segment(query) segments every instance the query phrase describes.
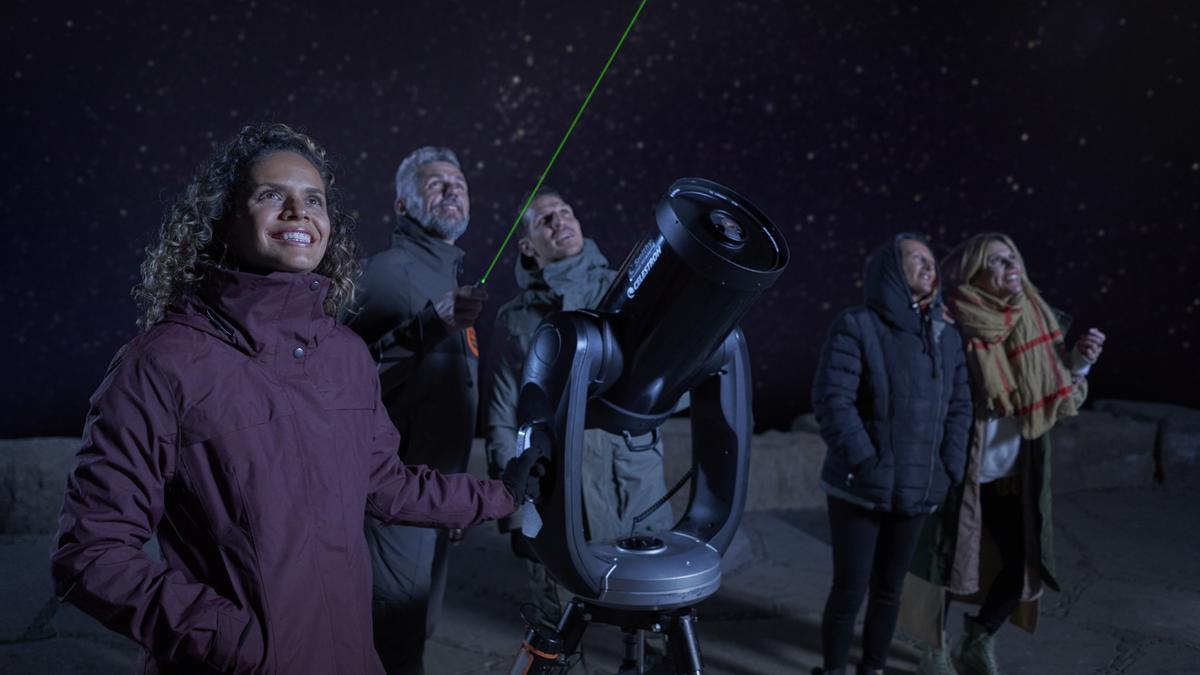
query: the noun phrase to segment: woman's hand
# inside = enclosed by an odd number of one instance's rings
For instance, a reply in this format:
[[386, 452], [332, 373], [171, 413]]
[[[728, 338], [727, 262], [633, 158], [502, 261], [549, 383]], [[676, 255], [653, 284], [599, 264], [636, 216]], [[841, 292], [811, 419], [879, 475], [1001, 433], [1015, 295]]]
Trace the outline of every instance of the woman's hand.
[[1090, 328], [1087, 332], [1079, 338], [1075, 345], [1075, 349], [1084, 360], [1089, 364], [1095, 363], [1101, 354], [1106, 337], [1102, 332], [1095, 328]]

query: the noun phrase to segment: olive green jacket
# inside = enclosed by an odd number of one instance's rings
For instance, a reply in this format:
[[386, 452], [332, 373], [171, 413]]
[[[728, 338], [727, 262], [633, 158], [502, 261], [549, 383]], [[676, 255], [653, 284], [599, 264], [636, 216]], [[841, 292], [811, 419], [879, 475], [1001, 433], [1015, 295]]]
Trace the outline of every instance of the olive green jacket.
[[[486, 434], [489, 475], [498, 477], [509, 459], [514, 456], [517, 430], [516, 412], [522, 370], [532, 337], [538, 325], [553, 312], [596, 307], [617, 274], [592, 240], [586, 239], [581, 253], [538, 269], [525, 256], [519, 256], [515, 272], [520, 294], [499, 309], [493, 346], [500, 351], [494, 360], [493, 379], [486, 406]], [[643, 452], [630, 452], [623, 437], [597, 429], [585, 430], [582, 462], [585, 520], [589, 539], [613, 539], [630, 533], [632, 518], [646, 509], [665, 492], [661, 441]], [[673, 524], [669, 505], [665, 505], [638, 526], [639, 533], [669, 529]], [[515, 516], [500, 522], [502, 531], [520, 527]], [[631, 439], [635, 445], [648, 444], [651, 434]]]

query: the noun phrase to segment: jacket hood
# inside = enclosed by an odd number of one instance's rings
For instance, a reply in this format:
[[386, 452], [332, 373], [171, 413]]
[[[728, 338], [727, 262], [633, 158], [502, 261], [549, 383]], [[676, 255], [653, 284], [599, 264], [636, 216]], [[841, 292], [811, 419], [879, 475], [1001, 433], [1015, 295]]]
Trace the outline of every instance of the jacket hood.
[[530, 258], [522, 254], [518, 254], [515, 269], [515, 277], [519, 288], [527, 290], [549, 290], [561, 295], [581, 284], [587, 283], [591, 270], [608, 268], [608, 261], [593, 240], [585, 238], [580, 254], [548, 264], [544, 269], [538, 269], [535, 262]]
[[334, 329], [334, 320], [325, 312], [324, 302], [330, 286], [329, 278], [313, 273], [273, 272], [265, 275], [213, 268], [206, 275], [206, 280], [196, 295], [186, 297], [170, 309], [163, 321], [187, 326], [226, 342], [249, 355], [271, 354], [281, 342], [312, 347]]
[[[904, 239], [924, 240], [914, 234], [902, 233], [878, 248], [868, 257], [864, 273], [864, 289], [866, 304], [880, 315], [887, 322], [904, 330], [916, 333], [921, 333], [921, 320], [918, 303], [914, 301], [903, 272], [899, 246]], [[933, 311], [941, 305], [940, 273], [930, 303], [930, 314], [940, 319], [940, 311]]]

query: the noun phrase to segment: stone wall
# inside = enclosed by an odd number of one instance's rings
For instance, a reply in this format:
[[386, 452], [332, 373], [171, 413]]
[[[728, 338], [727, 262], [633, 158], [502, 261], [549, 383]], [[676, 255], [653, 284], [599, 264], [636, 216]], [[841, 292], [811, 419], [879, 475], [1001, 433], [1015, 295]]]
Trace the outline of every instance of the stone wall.
[[58, 513], [61, 507], [67, 476], [75, 462], [75, 455], [80, 443], [79, 438], [45, 437], [11, 440], [0, 440], [0, 534], [20, 534], [53, 532], [56, 527]]
[[1100, 400], [1095, 405], [1095, 410], [1110, 414], [1123, 424], [1152, 424], [1155, 429], [1154, 454], [1157, 476], [1161, 481], [1186, 480], [1200, 474], [1200, 410], [1170, 404], [1116, 400]]
[[[1055, 493], [1065, 493], [1084, 489], [1145, 486], [1156, 482], [1200, 479], [1200, 411], [1173, 405], [1110, 400], [1096, 402], [1093, 408], [1058, 424], [1052, 432]], [[73, 465], [78, 438], [35, 438], [0, 441], [0, 534], [48, 533], [55, 529], [67, 474]], [[811, 414], [799, 417], [790, 432], [772, 431], [753, 437], [747, 510], [820, 508], [826, 500], [818, 485], [825, 449]], [[690, 465], [690, 425], [686, 418], [670, 419], [663, 428], [667, 485], [672, 486]], [[482, 442], [478, 439], [473, 447], [470, 470], [477, 475], [486, 475]], [[671, 502], [677, 517], [686, 506], [688, 488], [684, 486]]]

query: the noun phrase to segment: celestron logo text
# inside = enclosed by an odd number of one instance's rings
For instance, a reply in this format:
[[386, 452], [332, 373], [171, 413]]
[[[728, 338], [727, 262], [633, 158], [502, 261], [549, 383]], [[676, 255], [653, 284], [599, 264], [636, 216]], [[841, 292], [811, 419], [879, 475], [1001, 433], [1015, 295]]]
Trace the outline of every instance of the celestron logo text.
[[636, 292], [661, 254], [661, 243], [656, 240], [648, 243], [639, 254], [630, 274], [630, 284], [626, 291], [627, 298], [633, 298]]

